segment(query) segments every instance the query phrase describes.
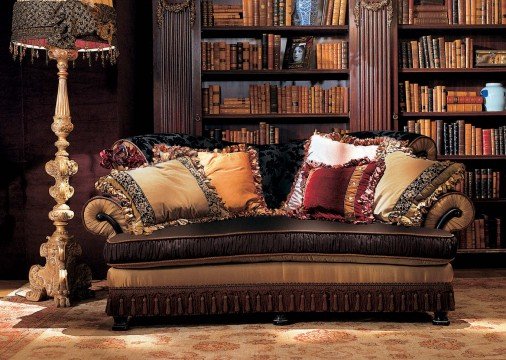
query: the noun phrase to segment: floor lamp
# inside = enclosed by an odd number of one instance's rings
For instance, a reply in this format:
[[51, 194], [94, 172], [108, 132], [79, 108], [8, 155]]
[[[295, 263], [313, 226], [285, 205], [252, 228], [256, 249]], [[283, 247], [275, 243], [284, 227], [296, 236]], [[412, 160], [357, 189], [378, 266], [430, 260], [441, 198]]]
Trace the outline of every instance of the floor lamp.
[[41, 256], [46, 258], [45, 266], [33, 265], [29, 272], [30, 289], [27, 294], [27, 300], [39, 301], [47, 297], [53, 297], [58, 308], [70, 306], [70, 298], [82, 296], [89, 291], [91, 283], [91, 270], [84, 264], [77, 265], [76, 258], [82, 251], [80, 246], [66, 230], [67, 223], [75, 215], [66, 202], [73, 196], [74, 190], [69, 183], [70, 177], [76, 174], [78, 169], [77, 163], [69, 159], [67, 135], [74, 129], [71, 120], [67, 88], [68, 64], [80, 56], [88, 62], [99, 60], [105, 65], [106, 61], [115, 64], [117, 53], [115, 48], [116, 14], [111, 0], [17, 0], [13, 8], [12, 36], [10, 48], [14, 58], [22, 62], [27, 56], [33, 61], [45, 52], [46, 59], [56, 60], [59, 81], [55, 112], [51, 129], [57, 137], [55, 158], [46, 163], [45, 168], [47, 173], [55, 179], [55, 183], [48, 191], [57, 203], [48, 214], [56, 229], [41, 246], [40, 251]]

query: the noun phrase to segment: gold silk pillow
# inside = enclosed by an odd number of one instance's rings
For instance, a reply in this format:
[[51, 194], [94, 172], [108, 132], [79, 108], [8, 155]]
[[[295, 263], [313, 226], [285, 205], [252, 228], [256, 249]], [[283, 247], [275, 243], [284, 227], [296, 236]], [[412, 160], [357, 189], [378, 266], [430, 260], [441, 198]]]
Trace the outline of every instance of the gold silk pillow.
[[126, 171], [113, 170], [110, 175], [100, 178], [95, 185], [98, 190], [121, 200], [128, 221], [129, 229], [133, 234], [149, 233], [156, 229], [162, 228], [167, 225], [172, 225], [216, 220], [225, 218], [229, 215], [217, 193], [210, 183], [197, 159], [189, 157], [181, 157], [174, 160]]
[[454, 188], [457, 183], [462, 180], [464, 172], [463, 164], [448, 162], [439, 162], [415, 157], [405, 152], [398, 151], [385, 155], [385, 171], [375, 190], [374, 203], [374, 214], [377, 219], [406, 226], [422, 226], [423, 215], [426, 211], [440, 195]]
[[154, 158], [154, 162], [161, 162], [176, 158], [185, 155], [197, 156], [211, 184], [216, 190], [218, 194], [223, 201], [227, 210], [237, 215], [256, 215], [269, 213], [262, 191], [262, 181], [258, 161], [258, 156], [257, 152], [254, 148], [243, 145], [236, 145], [228, 147], [222, 150], [208, 151], [191, 149], [186, 147], [170, 146], [163, 144], [153, 147]]

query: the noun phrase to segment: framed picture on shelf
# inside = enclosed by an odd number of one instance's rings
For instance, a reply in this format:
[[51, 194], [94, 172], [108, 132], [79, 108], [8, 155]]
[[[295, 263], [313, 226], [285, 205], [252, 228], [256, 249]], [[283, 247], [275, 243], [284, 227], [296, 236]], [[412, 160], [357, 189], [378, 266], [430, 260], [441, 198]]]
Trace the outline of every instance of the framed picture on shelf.
[[292, 21], [292, 25], [297, 26], [317, 26], [322, 25], [323, 16], [324, 12], [323, 12], [325, 0], [294, 0], [293, 8]]
[[288, 69], [309, 69], [311, 65], [312, 56], [313, 50], [313, 36], [304, 36], [302, 37], [292, 38], [288, 38], [285, 52], [283, 64], [283, 68]]

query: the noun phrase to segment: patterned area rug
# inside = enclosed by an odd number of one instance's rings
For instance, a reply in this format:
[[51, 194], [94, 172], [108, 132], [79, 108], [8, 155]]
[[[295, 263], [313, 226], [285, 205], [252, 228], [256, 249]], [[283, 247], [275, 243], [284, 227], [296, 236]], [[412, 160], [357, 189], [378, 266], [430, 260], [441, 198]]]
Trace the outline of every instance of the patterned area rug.
[[136, 323], [130, 332], [111, 332], [112, 319], [104, 315], [106, 291], [98, 290], [96, 298], [66, 309], [56, 309], [51, 301], [40, 303], [29, 303], [21, 297], [13, 295], [0, 300], [0, 359], [258, 359], [432, 359], [436, 358], [459, 359], [506, 359], [506, 277], [486, 279], [455, 279], [455, 294], [457, 310], [449, 315], [452, 322], [450, 327], [437, 327], [430, 324], [430, 316], [394, 314], [389, 316], [381, 315], [336, 315], [322, 314], [296, 317], [297, 322], [287, 326], [277, 327], [270, 324], [271, 317], [182, 319], [166, 323]]

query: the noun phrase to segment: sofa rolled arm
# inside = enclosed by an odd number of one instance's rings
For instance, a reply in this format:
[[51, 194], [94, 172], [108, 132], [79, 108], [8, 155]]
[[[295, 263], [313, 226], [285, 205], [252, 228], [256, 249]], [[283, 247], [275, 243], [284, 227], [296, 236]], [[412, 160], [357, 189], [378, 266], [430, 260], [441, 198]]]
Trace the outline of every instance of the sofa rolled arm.
[[115, 199], [101, 196], [97, 196], [89, 200], [84, 206], [82, 213], [82, 220], [84, 225], [87, 230], [94, 234], [109, 237], [127, 231], [127, 222], [121, 205]]
[[474, 219], [475, 211], [472, 201], [465, 195], [459, 192], [449, 192], [439, 198], [428, 211], [425, 218], [424, 227], [443, 229], [452, 232], [454, 232], [466, 229]]

